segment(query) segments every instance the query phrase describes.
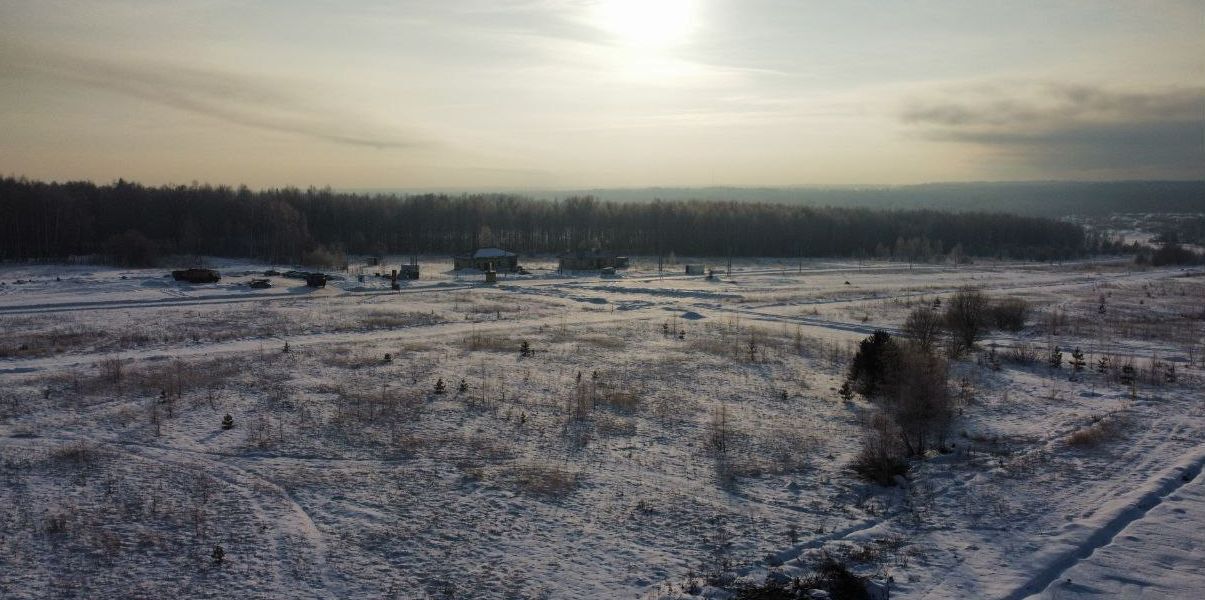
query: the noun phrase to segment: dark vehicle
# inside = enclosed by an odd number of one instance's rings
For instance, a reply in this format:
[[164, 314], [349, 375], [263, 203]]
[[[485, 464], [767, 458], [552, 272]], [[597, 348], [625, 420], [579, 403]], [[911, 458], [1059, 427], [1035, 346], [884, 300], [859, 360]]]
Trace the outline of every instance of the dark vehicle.
[[220, 275], [218, 271], [210, 269], [194, 268], [189, 269], [172, 271], [172, 276], [174, 280], [192, 283], [217, 283], [220, 279]]
[[267, 279], [253, 279], [247, 284], [253, 289], [264, 289], [272, 287], [271, 282]]
[[305, 275], [306, 286], [316, 288], [322, 288], [326, 285], [328, 278], [325, 274], [319, 273], [309, 273]]

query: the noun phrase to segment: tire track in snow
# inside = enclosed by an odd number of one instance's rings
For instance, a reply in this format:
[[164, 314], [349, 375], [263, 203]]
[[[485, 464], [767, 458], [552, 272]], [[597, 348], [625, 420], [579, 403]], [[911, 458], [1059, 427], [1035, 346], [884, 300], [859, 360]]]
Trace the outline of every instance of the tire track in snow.
[[1063, 529], [1072, 529], [1065, 535], [1071, 537], [1079, 529], [1091, 526], [1091, 532], [1079, 542], [1069, 542], [1072, 547], [1059, 552], [1027, 581], [1004, 596], [1001, 600], [1022, 600], [1038, 595], [1078, 563], [1092, 556], [1096, 550], [1111, 543], [1115, 536], [1129, 525], [1145, 517], [1148, 512], [1163, 502], [1166, 498], [1197, 477], [1205, 464], [1205, 447], [1199, 446], [1196, 450], [1180, 461], [1178, 465], [1166, 470], [1127, 497], [1108, 518], [1092, 518], [1069, 525]]
[[69, 302], [60, 303], [0, 306], [0, 315], [19, 315], [121, 309], [164, 308], [184, 308], [200, 306], [232, 304], [253, 302], [325, 300], [345, 298], [390, 296], [464, 290], [482, 287], [476, 284], [406, 288], [399, 291], [388, 290], [372, 291], [324, 293], [300, 292], [265, 293], [250, 293], [202, 296], [179, 295], [168, 298]]
[[[567, 326], [594, 325], [647, 318], [646, 309], [613, 313], [568, 313], [535, 319], [477, 322], [450, 322], [427, 325], [418, 325], [394, 329], [352, 332], [331, 332], [288, 336], [287, 340], [292, 348], [335, 343], [386, 342], [390, 341], [466, 334], [474, 331], [482, 333], [565, 324]], [[0, 360], [0, 375], [26, 373], [52, 368], [63, 368], [80, 365], [89, 365], [117, 355], [124, 360], [140, 360], [262, 351], [265, 342], [283, 342], [286, 338], [266, 338], [256, 338], [164, 348], [148, 348], [123, 352], [99, 352], [14, 360]], [[567, 316], [573, 319], [571, 324], [565, 321]]]
[[[338, 575], [327, 561], [328, 551], [324, 538], [310, 515], [293, 497], [289, 492], [271, 480], [223, 460], [216, 460], [210, 456], [227, 456], [209, 452], [132, 442], [101, 440], [88, 437], [57, 437], [20, 438], [24, 441], [43, 442], [85, 442], [111, 448], [120, 453], [157, 463], [168, 469], [185, 469], [194, 470], [223, 483], [238, 491], [250, 507], [257, 521], [263, 523], [288, 524], [287, 532], [295, 533], [309, 545], [313, 555], [313, 564], [326, 598], [347, 598], [345, 587], [338, 580]], [[288, 550], [288, 543], [278, 530], [272, 539], [272, 560], [268, 561], [274, 568], [273, 589], [283, 590], [291, 577], [281, 572], [280, 552]], [[263, 498], [265, 490], [283, 501], [287, 514], [282, 519], [279, 507], [269, 507]]]

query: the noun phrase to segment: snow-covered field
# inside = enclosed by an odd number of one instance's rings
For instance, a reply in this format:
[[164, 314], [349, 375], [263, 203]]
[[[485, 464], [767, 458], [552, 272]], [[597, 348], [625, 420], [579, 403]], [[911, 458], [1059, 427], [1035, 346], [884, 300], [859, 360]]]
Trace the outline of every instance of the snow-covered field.
[[[450, 260], [422, 260], [423, 278], [390, 292], [387, 280], [350, 274], [319, 291], [277, 276], [268, 290], [244, 285], [270, 266], [214, 260], [224, 277], [218, 284], [177, 284], [162, 271], [44, 265], [0, 268], [0, 598], [669, 598], [726, 594], [707, 581], [802, 576], [825, 554], [839, 557], [893, 598], [1193, 598], [1205, 584], [1203, 465], [1205, 461], [1205, 275], [1200, 271], [1141, 269], [1107, 260], [1050, 265], [989, 262], [963, 266], [825, 261], [741, 261], [717, 279], [660, 274], [647, 257], [619, 278], [558, 274], [548, 261], [529, 264], [533, 275], [505, 277], [495, 287], [450, 271]], [[879, 328], [896, 333], [911, 307], [946, 297], [963, 284], [1031, 301], [1038, 310], [1024, 332], [992, 335], [979, 345], [1002, 356], [1036, 350], [1037, 363], [1002, 359], [998, 371], [979, 353], [952, 365], [960, 406], [953, 451], [916, 462], [906, 483], [888, 489], [858, 479], [849, 469], [868, 404], [836, 395], [856, 342]], [[1077, 381], [1044, 365], [1051, 345], [1084, 348], [1090, 366], [1102, 356], [1134, 361], [1141, 375], [1133, 389], [1091, 369]]]

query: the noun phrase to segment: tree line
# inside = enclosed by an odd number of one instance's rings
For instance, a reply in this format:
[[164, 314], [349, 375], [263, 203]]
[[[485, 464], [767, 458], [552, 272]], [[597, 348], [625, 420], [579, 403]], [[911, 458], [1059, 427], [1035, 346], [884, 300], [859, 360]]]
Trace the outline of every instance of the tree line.
[[981, 212], [951, 213], [929, 210], [884, 210], [727, 201], [671, 201], [623, 202], [601, 201], [589, 196], [544, 201], [512, 194], [412, 195], [342, 193], [326, 189], [266, 189], [204, 185], [146, 186], [122, 180], [102, 185], [86, 182], [51, 183], [10, 177], [0, 179], [0, 260], [57, 259], [75, 255], [109, 254], [126, 263], [137, 263], [161, 254], [230, 256], [294, 263], [315, 250], [368, 254], [453, 253], [481, 245], [496, 245], [524, 253], [551, 253], [582, 249], [608, 249], [621, 254], [644, 255], [812, 257], [886, 257], [904, 260], [924, 260], [951, 255], [1047, 260], [1070, 257], [1102, 246], [1077, 225], [1043, 218]]
[[1205, 181], [1108, 181], [1104, 182], [1040, 181], [1036, 182], [954, 182], [895, 186], [787, 187], [667, 187], [535, 192], [538, 197], [562, 197], [572, 195], [592, 195], [601, 199], [623, 201], [641, 201], [653, 197], [687, 200], [728, 200], [793, 204], [808, 206], [837, 206], [879, 209], [929, 209], [954, 212], [987, 210], [1005, 206], [1010, 213], [1033, 216], [1059, 217], [1070, 214], [1102, 216], [1114, 213], [1205, 213]]

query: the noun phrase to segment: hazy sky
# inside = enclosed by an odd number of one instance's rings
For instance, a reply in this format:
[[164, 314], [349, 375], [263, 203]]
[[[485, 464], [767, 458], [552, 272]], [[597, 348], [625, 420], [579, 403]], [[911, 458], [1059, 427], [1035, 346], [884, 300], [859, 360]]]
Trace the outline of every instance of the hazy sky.
[[152, 183], [203, 181], [261, 186], [502, 188], [673, 185], [779, 185], [1037, 179], [1205, 178], [1205, 0], [1162, 1], [784, 0], [434, 0], [430, 1], [336, 0], [0, 0], [0, 173], [48, 179], [131, 179]]

